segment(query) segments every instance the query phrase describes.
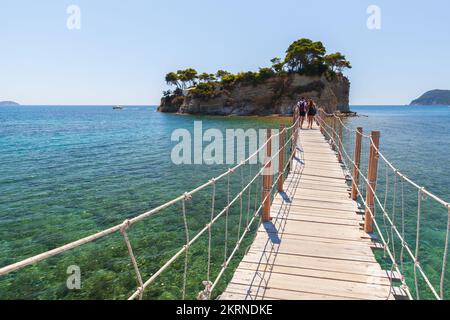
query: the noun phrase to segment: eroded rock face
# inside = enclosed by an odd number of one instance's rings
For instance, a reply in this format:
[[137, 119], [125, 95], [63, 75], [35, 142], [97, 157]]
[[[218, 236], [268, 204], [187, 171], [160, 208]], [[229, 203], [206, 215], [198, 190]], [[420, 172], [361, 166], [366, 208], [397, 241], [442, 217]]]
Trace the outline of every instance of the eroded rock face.
[[302, 96], [313, 99], [317, 104], [328, 112], [340, 111], [349, 112], [349, 101], [350, 83], [346, 77], [338, 77], [332, 81], [328, 81], [325, 77], [314, 77], [292, 74], [286, 76], [270, 78], [263, 83], [258, 85], [240, 84], [229, 90], [218, 86], [213, 98], [196, 98], [191, 93], [184, 97], [168, 98], [163, 98], [158, 110], [162, 112], [175, 112], [189, 114], [230, 115], [267, 115], [274, 114], [287, 115], [292, 114], [293, 107]]

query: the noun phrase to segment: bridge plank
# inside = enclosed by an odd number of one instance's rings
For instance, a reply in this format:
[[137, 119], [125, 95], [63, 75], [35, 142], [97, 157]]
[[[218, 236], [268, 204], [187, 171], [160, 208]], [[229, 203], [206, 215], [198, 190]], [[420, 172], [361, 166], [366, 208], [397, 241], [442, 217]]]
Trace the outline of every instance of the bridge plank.
[[390, 287], [379, 285], [375, 285], [367, 283], [347, 282], [333, 279], [315, 278], [302, 276], [292, 275], [270, 274], [270, 277], [260, 273], [238, 269], [230, 283], [252, 286], [267, 288], [266, 287], [294, 292], [313, 293], [323, 295], [332, 295], [337, 297], [361, 299], [384, 300], [389, 297]]

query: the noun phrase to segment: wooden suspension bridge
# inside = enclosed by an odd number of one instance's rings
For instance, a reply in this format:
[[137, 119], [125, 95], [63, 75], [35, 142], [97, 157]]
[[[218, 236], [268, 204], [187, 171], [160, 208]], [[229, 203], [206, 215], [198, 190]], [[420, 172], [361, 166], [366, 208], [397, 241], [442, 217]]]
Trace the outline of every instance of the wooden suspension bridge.
[[[402, 272], [405, 256], [414, 264], [414, 278], [416, 298], [420, 298], [418, 284], [419, 276], [435, 299], [445, 299], [445, 284], [450, 234], [450, 204], [444, 201], [411, 180], [394, 167], [379, 150], [380, 133], [375, 131], [369, 136], [364, 135], [362, 127], [355, 130], [346, 127], [341, 118], [334, 114], [327, 114], [320, 108], [316, 127], [312, 130], [300, 130], [300, 118], [295, 113], [292, 127], [281, 126], [278, 134], [274, 135], [268, 130], [266, 143], [247, 159], [228, 171], [193, 190], [158, 207], [110, 228], [76, 241], [4, 267], [0, 267], [0, 277], [116, 233], [122, 234], [136, 276], [137, 288], [129, 299], [144, 299], [146, 291], [167, 269], [184, 256], [185, 260], [182, 299], [186, 298], [186, 279], [190, 247], [202, 237], [208, 236], [208, 273], [197, 299], [207, 300], [216, 296], [224, 300], [273, 300], [378, 299], [385, 300], [413, 298]], [[134, 225], [170, 207], [181, 203], [187, 243], [156, 272], [145, 280], [127, 233]], [[425, 196], [433, 200], [449, 214], [443, 253], [442, 274], [439, 289], [430, 281], [419, 259], [421, 200]], [[415, 247], [406, 242], [404, 230], [404, 221], [395, 221], [389, 217], [388, 210], [377, 195], [378, 164], [381, 159], [394, 176], [418, 190], [418, 212], [417, 235]], [[230, 208], [240, 204], [240, 213], [238, 237], [234, 248], [228, 248], [228, 231], [225, 231], [225, 259], [219, 273], [213, 276], [211, 269], [212, 225], [225, 218], [227, 227]], [[211, 221], [192, 238], [189, 234], [185, 203], [192, 200], [199, 191], [212, 189]], [[251, 163], [262, 152], [266, 152], [266, 159], [261, 169], [232, 200], [230, 196], [230, 177], [238, 170]], [[255, 238], [234, 273], [224, 292], [218, 292], [218, 286], [256, 221], [260, 222], [257, 227]], [[215, 206], [216, 182], [228, 179], [228, 203], [217, 213]], [[249, 193], [248, 203], [255, 183], [257, 193], [262, 192], [260, 199], [256, 198], [251, 217], [247, 212], [247, 223], [243, 221], [243, 195]], [[354, 152], [351, 158], [343, 144], [343, 129], [355, 135]], [[363, 171], [361, 161], [363, 138], [369, 140], [370, 149], [366, 176]], [[374, 250], [383, 250], [391, 265], [390, 270], [384, 270], [375, 257]], [[386, 237], [377, 221], [375, 214], [382, 216], [390, 231]], [[395, 253], [395, 248], [390, 249], [395, 237], [401, 244], [402, 253], [400, 259]], [[273, 176], [272, 163], [278, 158], [278, 174]], [[272, 143], [278, 138], [279, 151], [273, 154]]]
[[386, 299], [405, 298], [406, 294], [399, 288], [392, 294], [392, 281], [401, 281], [401, 276], [394, 272], [383, 270], [374, 258], [373, 249], [384, 249], [372, 236], [364, 231], [363, 213], [351, 196], [345, 173], [336, 155], [317, 127], [315, 130], [301, 131], [297, 151], [301, 156], [296, 160], [291, 174], [274, 200], [267, 220], [260, 228], [253, 244], [239, 266], [233, 278], [221, 298], [225, 300], [298, 299]]

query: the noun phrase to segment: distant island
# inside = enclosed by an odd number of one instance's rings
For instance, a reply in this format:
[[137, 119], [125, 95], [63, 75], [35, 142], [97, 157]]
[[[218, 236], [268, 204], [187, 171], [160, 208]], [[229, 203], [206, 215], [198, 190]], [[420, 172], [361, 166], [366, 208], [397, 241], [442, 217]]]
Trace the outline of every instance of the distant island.
[[0, 106], [18, 106], [21, 105], [13, 101], [0, 101]]
[[350, 82], [343, 74], [343, 70], [352, 66], [345, 56], [339, 52], [328, 54], [322, 42], [303, 38], [292, 43], [287, 50], [284, 59], [272, 58], [270, 67], [264, 67], [255, 72], [251, 71], [234, 74], [220, 69], [215, 73], [199, 73], [194, 69], [190, 68], [168, 73], [165, 78], [167, 84], [176, 89], [165, 91], [158, 110], [162, 112], [188, 114], [229, 115], [270, 115], [274, 114], [285, 115], [292, 114], [296, 102], [303, 96], [314, 100], [318, 106], [322, 107], [328, 112], [340, 111], [349, 112], [349, 104]]
[[411, 102], [411, 106], [418, 105], [450, 105], [450, 90], [431, 90], [422, 95], [421, 97]]

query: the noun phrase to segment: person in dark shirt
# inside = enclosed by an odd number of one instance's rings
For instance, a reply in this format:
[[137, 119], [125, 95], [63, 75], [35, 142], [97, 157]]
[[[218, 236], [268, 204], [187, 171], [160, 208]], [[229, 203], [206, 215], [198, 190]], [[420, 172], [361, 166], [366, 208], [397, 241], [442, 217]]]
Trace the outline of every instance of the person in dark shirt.
[[303, 126], [306, 118], [307, 112], [307, 105], [308, 107], [307, 100], [303, 97], [298, 101], [297, 105], [298, 111], [299, 109], [300, 121], [300, 128], [303, 129]]

